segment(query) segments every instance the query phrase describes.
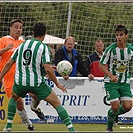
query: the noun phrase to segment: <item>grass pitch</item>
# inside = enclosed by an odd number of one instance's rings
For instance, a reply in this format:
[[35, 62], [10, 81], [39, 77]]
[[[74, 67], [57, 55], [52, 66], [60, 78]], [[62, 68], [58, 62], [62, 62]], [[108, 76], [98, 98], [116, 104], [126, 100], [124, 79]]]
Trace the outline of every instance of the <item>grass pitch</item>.
[[[65, 125], [63, 124], [34, 124], [35, 130], [35, 132], [39, 132], [37, 131], [42, 132], [68, 132], [68, 131]], [[105, 132], [106, 128], [106, 124], [73, 124], [76, 131], [81, 132]], [[120, 125], [116, 125], [118, 126], [113, 128], [114, 130], [114, 132], [133, 132], [133, 125], [132, 125], [118, 124]], [[23, 132], [29, 131], [27, 129], [27, 125], [25, 124], [13, 124], [12, 131], [16, 131]], [[0, 124], [0, 131], [2, 131], [5, 126], [5, 124]]]

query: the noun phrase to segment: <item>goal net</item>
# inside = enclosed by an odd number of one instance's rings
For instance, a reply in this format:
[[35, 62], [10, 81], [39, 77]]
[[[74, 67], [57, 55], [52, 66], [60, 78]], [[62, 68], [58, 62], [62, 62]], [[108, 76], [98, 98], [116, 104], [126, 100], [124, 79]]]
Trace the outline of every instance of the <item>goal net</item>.
[[[23, 36], [31, 35], [32, 31], [32, 27], [34, 23], [38, 21], [42, 21], [46, 23], [47, 27], [47, 34], [51, 36], [49, 36], [49, 42], [47, 42], [53, 49], [57, 49], [59, 45], [63, 44], [64, 39], [69, 35], [73, 36], [77, 43], [75, 47], [82, 55], [85, 60], [86, 56], [94, 52], [94, 44], [95, 40], [100, 39], [104, 40], [105, 48], [110, 44], [115, 41], [115, 26], [119, 24], [125, 24], [129, 31], [129, 36], [127, 41], [131, 43], [133, 42], [133, 2], [23, 2], [0, 2], [0, 36], [3, 36], [9, 34], [9, 22], [15, 18], [19, 18], [23, 20], [25, 24], [24, 27]], [[53, 42], [52, 39], [56, 39]]]

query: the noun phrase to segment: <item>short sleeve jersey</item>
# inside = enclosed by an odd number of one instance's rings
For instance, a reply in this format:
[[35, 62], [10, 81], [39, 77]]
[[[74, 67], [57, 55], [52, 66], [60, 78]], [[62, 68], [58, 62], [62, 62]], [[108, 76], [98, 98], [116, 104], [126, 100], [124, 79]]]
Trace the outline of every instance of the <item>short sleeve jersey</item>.
[[48, 47], [43, 43], [40, 41], [33, 38], [34, 39], [28, 40], [27, 40], [20, 45], [16, 50], [11, 57], [14, 60], [16, 60], [16, 67], [15, 82], [16, 84], [24, 86], [31, 86], [35, 87], [40, 85], [44, 80], [44, 75], [42, 71], [43, 64], [50, 63], [50, 55]]
[[[4, 52], [0, 57], [0, 72], [2, 70], [4, 66], [7, 62], [17, 47], [24, 41], [22, 37], [18, 37], [20, 38], [17, 40], [16, 40], [10, 36], [7, 36], [0, 38], [0, 50], [4, 49], [7, 45], [12, 44], [13, 44], [13, 48], [8, 50], [9, 51]], [[9, 79], [10, 78], [14, 78], [15, 70], [15, 64], [14, 64], [4, 77], [4, 78]]]
[[[129, 63], [133, 55], [133, 47], [130, 43], [126, 43], [126, 48], [122, 49], [118, 48], [116, 43], [112, 43], [111, 45], [106, 48], [100, 61], [101, 64], [108, 64], [108, 69], [113, 75], [117, 75], [119, 77], [118, 82], [124, 82], [129, 83], [130, 79], [129, 70]], [[109, 77], [105, 76], [104, 79], [105, 77], [105, 82], [110, 82], [110, 81]]]

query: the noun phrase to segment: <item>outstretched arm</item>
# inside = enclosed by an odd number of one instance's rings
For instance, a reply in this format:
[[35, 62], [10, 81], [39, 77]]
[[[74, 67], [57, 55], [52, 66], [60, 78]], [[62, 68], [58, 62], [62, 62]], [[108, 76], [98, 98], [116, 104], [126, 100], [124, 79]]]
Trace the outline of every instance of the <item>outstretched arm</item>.
[[62, 91], [67, 93], [67, 91], [65, 87], [63, 85], [59, 83], [54, 73], [54, 71], [50, 64], [44, 64], [44, 67], [47, 74], [51, 81], [52, 80], [58, 88], [62, 90]]

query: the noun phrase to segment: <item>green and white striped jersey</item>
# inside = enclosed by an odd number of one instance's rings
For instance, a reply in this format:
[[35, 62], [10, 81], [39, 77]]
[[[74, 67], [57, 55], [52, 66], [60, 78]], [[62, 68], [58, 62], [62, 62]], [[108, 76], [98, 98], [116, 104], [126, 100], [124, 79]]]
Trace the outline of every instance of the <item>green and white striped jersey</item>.
[[[122, 49], [118, 48], [116, 43], [112, 43], [111, 45], [106, 48], [100, 61], [101, 64], [107, 64], [108, 66], [108, 70], [114, 75], [120, 76], [119, 77], [118, 83], [119, 82], [124, 82], [129, 83], [130, 79], [129, 68], [129, 63], [133, 55], [133, 47], [130, 43], [126, 43], [126, 49], [125, 47], [122, 51]], [[110, 81], [109, 77], [105, 76], [104, 79], [105, 82], [110, 82]]]
[[33, 38], [34, 39], [28, 40], [27, 40], [20, 45], [14, 52], [11, 57], [12, 59], [16, 61], [16, 67], [15, 82], [16, 84], [24, 86], [38, 86], [40, 85], [42, 81], [46, 81], [44, 79], [44, 75], [42, 71], [43, 65], [43, 64], [48, 63], [50, 63], [50, 55], [48, 47], [43, 43], [40, 41]]

